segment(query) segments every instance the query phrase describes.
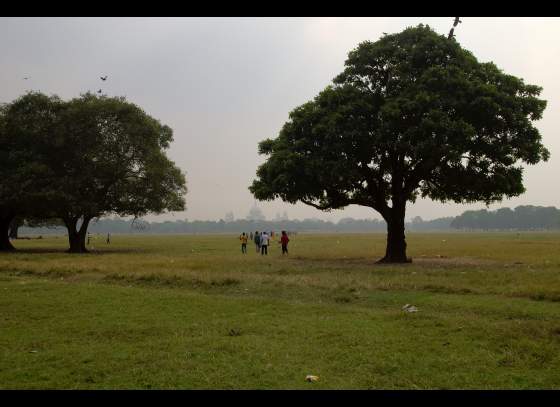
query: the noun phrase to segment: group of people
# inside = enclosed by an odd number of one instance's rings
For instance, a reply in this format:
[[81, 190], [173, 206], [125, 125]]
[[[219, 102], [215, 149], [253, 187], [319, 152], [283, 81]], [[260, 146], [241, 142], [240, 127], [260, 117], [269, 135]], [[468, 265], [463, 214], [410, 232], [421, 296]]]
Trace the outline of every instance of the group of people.
[[[269, 235], [266, 231], [259, 233], [257, 230], [253, 236], [252, 232], [248, 236], [244, 231], [240, 237], [241, 245], [241, 249], [242, 253], [247, 254], [247, 242], [250, 240], [255, 243], [256, 251], [257, 253], [261, 252], [261, 255], [268, 255], [268, 247], [271, 241], [274, 241], [274, 233], [272, 230]], [[282, 247], [282, 254], [288, 254], [288, 244], [289, 240], [288, 235], [286, 231], [282, 231], [279, 243]]]

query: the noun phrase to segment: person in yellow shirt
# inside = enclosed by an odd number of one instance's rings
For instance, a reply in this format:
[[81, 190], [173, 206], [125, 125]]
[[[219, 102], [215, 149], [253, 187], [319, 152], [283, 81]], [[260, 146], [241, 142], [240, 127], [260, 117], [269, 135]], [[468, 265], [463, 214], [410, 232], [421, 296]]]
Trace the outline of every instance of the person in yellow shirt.
[[243, 232], [239, 239], [240, 239], [241, 243], [241, 247], [242, 253], [246, 254], [247, 252], [247, 244], [248, 238], [245, 232]]

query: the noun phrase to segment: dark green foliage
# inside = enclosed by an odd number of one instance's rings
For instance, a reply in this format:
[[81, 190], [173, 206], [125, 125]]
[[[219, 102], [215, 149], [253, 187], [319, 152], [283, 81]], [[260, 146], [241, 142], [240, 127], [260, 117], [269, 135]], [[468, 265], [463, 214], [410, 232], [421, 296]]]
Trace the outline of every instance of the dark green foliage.
[[52, 190], [53, 180], [51, 174], [46, 164], [49, 152], [43, 148], [44, 142], [52, 137], [52, 130], [61, 107], [61, 101], [56, 97], [50, 97], [37, 93], [29, 94], [1, 107], [0, 114], [0, 250], [9, 250], [13, 249], [8, 239], [8, 230], [16, 215], [30, 214], [39, 209], [43, 211], [47, 210], [44, 199]]
[[121, 98], [98, 97], [88, 93], [67, 102], [38, 93], [30, 93], [21, 97], [2, 109], [2, 154], [6, 155], [6, 164], [0, 170], [5, 181], [0, 192], [0, 206], [13, 209], [14, 214], [31, 218], [36, 223], [42, 219], [64, 223], [68, 229], [71, 252], [85, 252], [85, 237], [90, 220], [108, 214], [141, 216], [149, 212], [160, 213], [166, 210], [184, 210], [185, 176], [164, 154], [172, 139], [172, 130], [149, 116], [137, 106]]
[[277, 138], [264, 140], [259, 145], [259, 153], [269, 156], [267, 161], [257, 169], [257, 178], [249, 189], [260, 200], [282, 199], [291, 203], [299, 201], [325, 211], [353, 204], [371, 207], [379, 212], [388, 223], [388, 241], [386, 261], [405, 261], [404, 220], [407, 200], [413, 202], [420, 196], [436, 200], [463, 203], [481, 201], [488, 203], [524, 193], [521, 163], [534, 164], [549, 158], [549, 153], [541, 143], [541, 136], [531, 122], [541, 118], [546, 102], [538, 98], [541, 87], [526, 84], [520, 79], [502, 72], [493, 63], [481, 63], [454, 40], [437, 34], [428, 27], [420, 25], [397, 34], [385, 36], [376, 42], [366, 41], [350, 52], [343, 72], [313, 100], [293, 110]]
[[184, 177], [164, 153], [172, 139], [172, 130], [149, 116], [138, 107], [120, 98], [96, 97], [90, 93], [69, 102], [60, 122], [60, 133], [64, 138], [63, 142], [55, 146], [56, 152], [65, 159], [57, 163], [55, 170], [62, 183], [58, 195], [70, 216], [77, 215], [96, 217], [106, 213], [141, 216], [149, 211], [159, 213], [165, 210], [184, 210]]

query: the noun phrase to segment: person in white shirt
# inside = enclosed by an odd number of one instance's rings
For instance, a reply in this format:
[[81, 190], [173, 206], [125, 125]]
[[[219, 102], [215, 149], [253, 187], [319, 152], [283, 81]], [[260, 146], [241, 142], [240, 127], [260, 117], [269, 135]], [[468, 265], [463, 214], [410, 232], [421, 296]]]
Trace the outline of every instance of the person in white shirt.
[[268, 254], [267, 249], [269, 241], [269, 237], [267, 233], [265, 232], [263, 232], [260, 237], [261, 253], [261, 255]]

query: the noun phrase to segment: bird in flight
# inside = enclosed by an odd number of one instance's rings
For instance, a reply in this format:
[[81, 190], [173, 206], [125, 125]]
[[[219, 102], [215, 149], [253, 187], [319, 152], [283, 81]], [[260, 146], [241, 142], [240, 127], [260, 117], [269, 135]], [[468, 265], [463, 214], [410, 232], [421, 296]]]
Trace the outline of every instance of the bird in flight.
[[96, 92], [100, 94], [102, 93], [102, 90], [100, 89]]
[[29, 77], [25, 77], [22, 79], [26, 80], [30, 78]]
[[107, 74], [106, 76], [102, 77], [104, 76], [100, 77], [101, 80], [106, 81], [107, 77], [108, 78]]
[[448, 39], [452, 39], [454, 36], [454, 28], [451, 28], [451, 29], [448, 35]]
[[454, 24], [453, 22], [453, 27], [456, 27], [459, 23], [463, 22], [458, 18], [460, 17], [455, 17]]

